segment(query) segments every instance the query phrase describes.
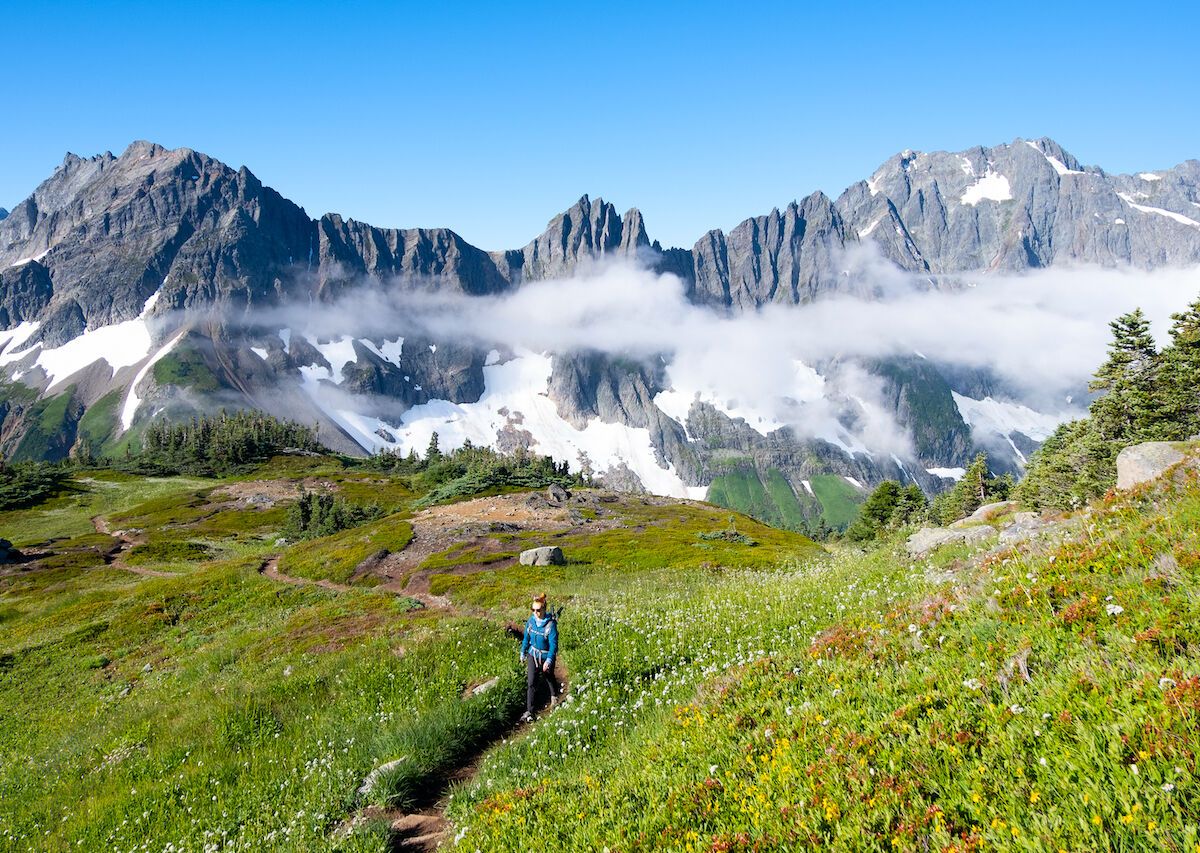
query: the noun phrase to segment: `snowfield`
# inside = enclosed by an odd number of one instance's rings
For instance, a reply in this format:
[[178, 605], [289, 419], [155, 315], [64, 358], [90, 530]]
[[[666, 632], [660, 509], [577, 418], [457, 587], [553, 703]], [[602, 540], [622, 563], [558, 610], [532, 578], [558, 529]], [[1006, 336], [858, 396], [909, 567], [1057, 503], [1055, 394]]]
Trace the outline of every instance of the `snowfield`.
[[973, 436], [985, 444], [988, 437], [1004, 439], [1022, 462], [1027, 460], [1011, 439], [1011, 433], [1020, 433], [1038, 442], [1045, 441], [1060, 425], [1081, 415], [1071, 413], [1049, 414], [1038, 412], [1024, 405], [986, 397], [981, 401], [952, 392], [953, 399], [965, 423], [969, 425]]
[[17, 361], [40, 349], [34, 364], [44, 370], [49, 380], [48, 388], [52, 388], [79, 371], [98, 361], [104, 361], [110, 366], [112, 376], [120, 369], [138, 364], [150, 353], [153, 343], [146, 318], [160, 295], [156, 292], [145, 303], [141, 313], [135, 319], [85, 331], [82, 335], [59, 347], [46, 349], [39, 343], [23, 351], [12, 351], [36, 331], [37, 325], [24, 323], [3, 335], [10, 335], [8, 348], [0, 359], [0, 365]]
[[708, 487], [686, 486], [671, 464], [660, 464], [648, 430], [592, 419], [580, 430], [561, 417], [548, 395], [552, 356], [519, 350], [515, 358], [499, 364], [499, 354], [490, 355], [484, 369], [485, 391], [478, 402], [458, 404], [439, 399], [410, 408], [396, 424], [339, 405], [323, 390], [321, 380], [339, 381], [346, 352], [346, 340], [317, 346], [336, 368], [335, 372], [316, 364], [301, 368], [305, 388], [317, 405], [368, 451], [424, 452], [433, 433], [437, 432], [442, 450], [456, 449], [468, 440], [477, 445], [496, 446], [506, 433], [517, 437], [524, 431], [533, 451], [569, 463], [574, 471], [580, 469], [579, 454], [586, 453], [596, 475], [627, 465], [647, 490], [655, 494], [703, 500]]
[[1180, 223], [1191, 227], [1200, 228], [1200, 222], [1178, 213], [1164, 209], [1156, 207], [1141, 205], [1134, 202], [1130, 195], [1123, 193], [1118, 193], [1117, 196], [1129, 206], [1134, 209], [1141, 212], [1154, 214], [1166, 217]]
[[1006, 177], [998, 173], [993, 172], [990, 167], [981, 178], [980, 178], [965, 191], [960, 200], [962, 204], [973, 206], [984, 200], [1005, 201], [1013, 199], [1010, 184]]

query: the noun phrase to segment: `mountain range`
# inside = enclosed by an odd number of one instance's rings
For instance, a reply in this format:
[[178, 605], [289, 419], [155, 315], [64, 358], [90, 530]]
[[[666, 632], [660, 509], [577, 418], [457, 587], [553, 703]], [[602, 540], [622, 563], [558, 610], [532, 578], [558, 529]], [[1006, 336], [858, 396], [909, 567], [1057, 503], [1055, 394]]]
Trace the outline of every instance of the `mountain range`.
[[[826, 392], [837, 404], [838, 424], [820, 434], [773, 422], [724, 399], [671, 385], [670, 356], [633, 358], [581, 348], [542, 353], [445, 334], [436, 339], [355, 329], [323, 336], [269, 322], [275, 308], [314, 313], [365, 290], [385, 293], [396, 305], [431, 294], [462, 299], [505, 298], [536, 282], [568, 280], [611, 261], [678, 278], [686, 301], [722, 317], [746, 316], [773, 306], [805, 306], [833, 296], [876, 298], [872, 270], [847, 269], [846, 253], [866, 248], [885, 265], [933, 289], [961, 287], [968, 277], [1082, 264], [1143, 269], [1200, 264], [1200, 160], [1136, 175], [1113, 175], [1079, 160], [1046, 138], [955, 152], [901, 152], [833, 200], [819, 191], [725, 232], [710, 230], [690, 248], [665, 248], [651, 239], [641, 213], [583, 196], [521, 249], [484, 252], [447, 228], [387, 229], [328, 214], [316, 219], [251, 174], [194, 151], [135, 142], [119, 156], [67, 157], [59, 168], [0, 221], [0, 366], [8, 375], [0, 404], [0, 451], [18, 458], [60, 458], [81, 448], [112, 453], [154, 416], [183, 417], [216, 405], [251, 406], [319, 424], [322, 441], [345, 452], [422, 449], [434, 430], [445, 441], [526, 447], [590, 466], [615, 486], [688, 496], [720, 496], [769, 520], [837, 519], [837, 508], [886, 476], [917, 482], [931, 492], [945, 485], [981, 446], [992, 451], [994, 465], [1015, 471], [1062, 416], [1034, 411], [1012, 396], [996, 376], [912, 355], [864, 361], [888, 415], [912, 440], [908, 454], [880, 453], [855, 430], [865, 404], [830, 378]], [[822, 377], [834, 377], [836, 364], [811, 365]]]

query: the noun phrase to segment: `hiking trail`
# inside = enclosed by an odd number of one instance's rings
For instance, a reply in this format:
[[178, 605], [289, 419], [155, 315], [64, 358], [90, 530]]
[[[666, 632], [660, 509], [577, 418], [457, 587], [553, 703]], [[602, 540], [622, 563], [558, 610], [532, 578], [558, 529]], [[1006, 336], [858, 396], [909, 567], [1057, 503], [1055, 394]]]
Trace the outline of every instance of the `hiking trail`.
[[123, 557], [134, 545], [142, 544], [145, 540], [145, 536], [137, 536], [123, 530], [112, 531], [106, 519], [98, 515], [91, 519], [94, 528], [97, 533], [110, 536], [116, 539], [118, 543], [116, 549], [104, 555], [105, 563], [110, 567], [120, 569], [144, 577], [167, 578], [180, 577], [177, 573], [155, 570], [128, 564], [124, 561]]
[[[501, 741], [518, 737], [534, 725], [539, 718], [562, 702], [569, 692], [569, 674], [561, 659], [556, 660], [554, 669], [560, 692], [555, 698], [540, 697], [537, 715], [531, 721], [516, 717], [504, 728], [466, 755], [453, 767], [431, 779], [428, 793], [406, 809], [369, 806], [360, 809], [340, 823], [334, 830], [334, 837], [345, 837], [367, 821], [390, 820], [386, 850], [390, 853], [405, 851], [418, 851], [425, 853], [453, 844], [452, 825], [446, 814], [450, 798], [455, 788], [468, 784], [477, 774], [488, 751]], [[508, 622], [504, 629], [519, 642], [523, 637], [523, 626]], [[473, 693], [469, 687], [464, 693], [464, 699]]]

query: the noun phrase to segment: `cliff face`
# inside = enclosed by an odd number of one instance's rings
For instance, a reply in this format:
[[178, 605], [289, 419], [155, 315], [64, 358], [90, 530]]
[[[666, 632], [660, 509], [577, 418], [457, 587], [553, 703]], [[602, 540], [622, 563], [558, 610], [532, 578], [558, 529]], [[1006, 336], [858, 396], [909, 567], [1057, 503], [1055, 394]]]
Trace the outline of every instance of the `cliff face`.
[[[692, 248], [664, 248], [652, 240], [640, 213], [584, 196], [524, 247], [489, 254], [447, 229], [384, 229], [328, 213], [316, 220], [253, 176], [194, 151], [138, 142], [119, 155], [72, 156], [0, 222], [0, 368], [49, 398], [69, 387], [75, 419], [104, 395], [118, 392], [123, 402], [115, 434], [156, 413], [182, 413], [214, 403], [257, 406], [324, 423], [323, 437], [344, 449], [387, 447], [413, 432], [416, 415], [479, 428], [487, 408], [486, 440], [526, 435], [535, 446], [553, 446], [537, 429], [574, 449], [591, 424], [615, 425], [627, 431], [613, 458], [669, 468], [681, 488], [704, 485], [729, 463], [782, 472], [800, 499], [805, 478], [824, 471], [869, 483], [890, 475], [936, 488], [939, 481], [923, 469], [962, 466], [980, 442], [963, 418], [961, 405], [993, 393], [990, 377], [910, 358], [863, 365], [880, 383], [885, 407], [912, 439], [912, 459], [896, 461], [783, 429], [766, 433], [705, 402], [671, 418], [654, 401], [669, 383], [661, 363], [635, 363], [584, 351], [557, 353], [547, 376], [537, 373], [526, 410], [541, 396], [554, 404], [540, 424], [502, 404], [489, 369], [514, 357], [474, 341], [359, 337], [351, 327], [329, 339], [248, 323], [262, 307], [311, 305], [314, 312], [356, 288], [378, 288], [394, 298], [424, 291], [478, 297], [514, 292], [527, 282], [565, 277], [598, 262], [623, 258], [682, 279], [689, 300], [723, 314], [755, 311], [764, 305], [809, 303], [831, 293], [872, 296], [872, 280], [842, 267], [844, 251], [868, 244], [895, 267], [950, 287], [961, 274], [1081, 263], [1141, 267], [1200, 263], [1200, 162], [1189, 161], [1170, 170], [1118, 176], [1081, 164], [1052, 140], [1044, 139], [957, 152], [901, 152], [834, 200], [818, 192], [724, 232], [709, 231]], [[21, 406], [11, 403], [0, 420], [8, 452], [23, 438]], [[1018, 432], [1005, 436], [1013, 467], [1036, 439]], [[848, 403], [840, 415], [849, 425], [856, 415]]]

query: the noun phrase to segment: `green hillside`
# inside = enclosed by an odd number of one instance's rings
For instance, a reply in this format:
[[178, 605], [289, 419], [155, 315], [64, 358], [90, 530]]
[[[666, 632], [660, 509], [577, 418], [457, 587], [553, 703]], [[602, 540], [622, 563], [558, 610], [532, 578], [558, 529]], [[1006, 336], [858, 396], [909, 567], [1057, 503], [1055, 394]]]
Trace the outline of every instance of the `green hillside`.
[[[1054, 522], [1051, 536], [1016, 546], [947, 546], [917, 561], [889, 545], [869, 552], [819, 548], [803, 537], [706, 505], [577, 489], [565, 505], [537, 493], [502, 494], [422, 509], [428, 477], [330, 457], [290, 456], [224, 477], [143, 477], [109, 471], [79, 471], [66, 490], [34, 507], [0, 514], [0, 529], [26, 556], [0, 572], [0, 834], [15, 850], [120, 849], [401, 850], [404, 814], [451, 823], [439, 838], [469, 850], [611, 850], [1194, 850], [1200, 842], [1195, 757], [1200, 747], [1200, 594], [1200, 482], [1193, 462], [1165, 484], [1122, 494]], [[524, 619], [528, 598], [543, 590], [562, 611], [560, 661], [570, 689], [565, 702], [520, 726], [524, 684], [509, 626]], [[289, 532], [301, 488], [390, 513], [333, 535], [306, 539]], [[540, 543], [561, 545], [565, 565], [520, 566], [515, 554]], [[831, 502], [850, 496], [833, 476], [811, 484]], [[744, 492], [785, 506], [771, 478]], [[372, 788], [359, 792], [370, 770], [391, 763]]]
[[[811, 529], [818, 517], [832, 527], [844, 527], [854, 516], [861, 498], [859, 493], [838, 477], [819, 477], [812, 481], [815, 497], [805, 494], [799, 497], [780, 470], [771, 467], [763, 477], [753, 467], [739, 466], [714, 478], [705, 497], [710, 503], [736, 510], [771, 525], [791, 530], [804, 531]], [[815, 483], [816, 479], [831, 481], [818, 489]], [[839, 488], [835, 480], [847, 488]]]

